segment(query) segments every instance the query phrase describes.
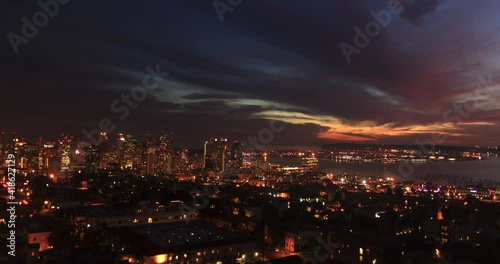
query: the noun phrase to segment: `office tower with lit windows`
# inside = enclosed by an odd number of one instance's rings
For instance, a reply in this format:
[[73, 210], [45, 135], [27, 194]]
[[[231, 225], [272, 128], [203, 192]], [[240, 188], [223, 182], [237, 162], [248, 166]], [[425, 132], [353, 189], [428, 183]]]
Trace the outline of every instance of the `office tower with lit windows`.
[[19, 140], [19, 139], [14, 132], [12, 135], [12, 145], [10, 153], [14, 154], [16, 158], [16, 166], [21, 169], [25, 169], [27, 162], [26, 158], [22, 156], [22, 154], [23, 146], [27, 143], [22, 140]]
[[18, 140], [15, 144], [16, 161], [18, 164], [18, 169], [27, 169], [28, 165], [28, 159], [29, 159], [26, 147], [27, 143], [21, 140], [21, 141]]
[[23, 142], [19, 146], [21, 149], [20, 160], [21, 158], [20, 164], [20, 168], [25, 169], [26, 169], [30, 172], [34, 172], [39, 170], [38, 166], [38, 162], [40, 151], [40, 145], [38, 144], [30, 144]]
[[84, 168], [87, 173], [97, 173], [98, 170], [100, 165], [99, 152], [99, 146], [93, 145], [91, 145], [86, 147], [85, 155], [84, 160], [85, 158], [85, 168]]
[[162, 131], [159, 135], [158, 138], [158, 146], [159, 150], [164, 151], [172, 151], [173, 149], [173, 133], [167, 132]]
[[122, 167], [123, 169], [125, 150], [124, 145], [125, 147], [125, 138], [124, 134], [120, 132], [121, 133], [117, 133], [117, 136], [116, 141], [117, 139], [116, 148], [116, 153], [117, 161], [121, 169]]
[[109, 151], [110, 147], [109, 146], [109, 140], [107, 134], [107, 132], [101, 132], [99, 138], [99, 143], [98, 145], [101, 150], [102, 147], [104, 151]]
[[143, 174], [148, 175], [154, 175], [155, 173], [155, 163], [156, 147], [150, 142], [152, 141], [144, 141], [143, 144], [143, 151], [142, 155], [143, 159]]
[[12, 133], [12, 138], [11, 142], [8, 147], [8, 152], [13, 154], [15, 155], [20, 154], [18, 153], [19, 149], [16, 149], [16, 142], [18, 142], [19, 141], [17, 137], [15, 132]]
[[172, 153], [164, 152], [157, 151], [155, 157], [155, 175], [160, 175], [158, 176], [165, 175], [171, 173], [172, 169]]
[[71, 148], [70, 157], [71, 161], [70, 166], [70, 171], [76, 171], [81, 173], [81, 172], [86, 170], [86, 162], [87, 152], [91, 152], [91, 147], [96, 147], [91, 144], [91, 143], [87, 141], [82, 141], [76, 140], [72, 143]]
[[210, 138], [209, 140], [205, 141], [204, 146], [204, 160], [203, 169], [208, 170], [214, 170], [214, 157], [213, 152], [216, 152], [215, 147], [215, 140], [217, 139]]
[[71, 158], [70, 157], [72, 146], [73, 143], [74, 145], [74, 139], [73, 137], [66, 134], [62, 134], [58, 142], [58, 152], [60, 159], [61, 169], [60, 167], [61, 172], [68, 172], [70, 169]]
[[132, 135], [126, 135], [123, 147], [123, 163], [121, 164], [121, 168], [130, 170], [135, 168], [135, 167], [139, 165], [137, 161], [138, 154], [137, 151], [137, 140], [134, 139]]
[[38, 147], [38, 152], [36, 164], [36, 170], [35, 170], [38, 175], [42, 175], [42, 171], [43, 167], [42, 168], [43, 163], [44, 151], [44, 143], [42, 138], [41, 135], [38, 139], [37, 143]]
[[101, 132], [98, 147], [98, 149], [99, 169], [105, 169], [110, 161], [110, 157], [111, 147], [109, 143], [109, 140], [106, 132]]
[[[56, 145], [54, 142], [46, 142], [42, 144], [40, 153], [39, 158], [38, 167], [39, 165], [40, 174], [43, 175], [48, 176], [50, 164], [54, 164], [53, 163], [57, 156]], [[54, 173], [54, 171], [51, 172]]]
[[241, 146], [241, 142], [237, 140], [235, 140], [232, 144], [230, 152], [228, 154], [229, 158], [228, 167], [233, 168], [241, 168], [242, 166], [243, 160], [243, 156]]
[[205, 142], [204, 147], [204, 169], [218, 172], [222, 172], [225, 170], [226, 162], [227, 142], [227, 138], [221, 138], [219, 139], [215, 138], [211, 138]]
[[159, 135], [157, 141], [157, 146], [155, 158], [155, 175], [163, 175], [168, 174], [172, 172], [173, 150], [173, 134], [162, 131]]
[[147, 140], [142, 140], [140, 144], [140, 154], [142, 170], [142, 174], [145, 175], [153, 175], [154, 173], [154, 156], [156, 148], [156, 144], [154, 141], [150, 140], [149, 135]]
[[[120, 168], [126, 170], [132, 170], [137, 168], [141, 166], [142, 161], [141, 160], [141, 155], [139, 146], [137, 140], [131, 135], [125, 135], [122, 133], [117, 133], [116, 159], [118, 163]], [[103, 138], [103, 142], [107, 142], [107, 137], [104, 133]], [[108, 163], [110, 159], [112, 158], [108, 158]], [[106, 145], [102, 147], [107, 147]]]
[[185, 172], [189, 171], [190, 167], [189, 160], [189, 153], [187, 149], [183, 148], [177, 154], [175, 158], [175, 171], [178, 172]]

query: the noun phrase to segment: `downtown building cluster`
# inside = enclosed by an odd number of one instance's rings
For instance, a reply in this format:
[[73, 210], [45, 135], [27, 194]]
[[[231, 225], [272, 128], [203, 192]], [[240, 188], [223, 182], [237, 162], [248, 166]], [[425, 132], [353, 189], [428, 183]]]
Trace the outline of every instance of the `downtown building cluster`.
[[1, 160], [5, 160], [7, 153], [14, 154], [17, 158], [16, 166], [20, 173], [29, 173], [48, 176], [54, 178], [63, 178], [73, 172], [95, 173], [100, 170], [117, 171], [127, 171], [147, 175], [163, 175], [178, 171], [188, 171], [187, 149], [173, 150], [173, 134], [162, 132], [154, 139], [148, 139], [139, 141], [131, 135], [120, 133], [116, 134], [116, 144], [111, 143], [106, 132], [102, 132], [98, 144], [94, 145], [64, 133], [55, 141], [45, 141], [40, 137], [36, 143], [29, 143], [17, 137], [13, 132], [10, 139], [2, 132], [0, 140]]
[[241, 168], [243, 163], [243, 155], [241, 143], [236, 140], [231, 143], [225, 138], [210, 138], [203, 144], [203, 153], [193, 153], [185, 148], [175, 149], [173, 145], [174, 133], [162, 132], [155, 135], [147, 135], [147, 139], [139, 140], [132, 135], [119, 132], [115, 136], [116, 140], [114, 144], [105, 131], [100, 133], [98, 143], [94, 144], [63, 133], [56, 141], [45, 141], [40, 136], [35, 143], [30, 143], [13, 133], [9, 137], [5, 132], [0, 134], [0, 159], [3, 165], [8, 154], [14, 154], [17, 158], [16, 168], [21, 173], [49, 176], [55, 180], [66, 177], [72, 173], [96, 173], [100, 171], [106, 171], [110, 173], [126, 172], [141, 175], [161, 176], [186, 173], [192, 170], [201, 170], [212, 171], [216, 173], [234, 172]]
[[225, 172], [236, 171], [242, 167], [243, 161], [243, 154], [241, 146], [241, 143], [237, 140], [233, 142], [231, 146], [228, 146], [227, 138], [211, 138], [205, 142], [204, 147], [204, 159], [203, 166], [205, 170], [210, 170], [216, 172]]

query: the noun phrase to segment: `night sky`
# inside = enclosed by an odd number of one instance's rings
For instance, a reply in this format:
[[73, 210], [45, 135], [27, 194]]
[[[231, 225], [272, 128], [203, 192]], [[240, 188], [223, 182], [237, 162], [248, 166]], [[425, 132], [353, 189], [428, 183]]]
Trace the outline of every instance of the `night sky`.
[[[404, 0], [401, 15], [392, 14], [390, 22], [358, 53], [352, 54], [348, 63], [339, 45], [344, 42], [354, 46], [355, 26], [364, 30], [366, 24], [374, 19], [369, 11], [387, 10], [388, 0], [323, 0], [305, 1], [243, 0], [232, 12], [226, 11], [221, 22], [212, 1], [92, 1], [72, 0], [61, 8], [28, 43], [19, 45], [17, 55], [8, 38], [9, 31], [21, 36], [22, 16], [32, 19], [33, 14], [41, 9], [35, 1], [4, 0], [0, 6], [0, 26], [3, 36], [0, 42], [1, 131], [16, 131], [18, 135], [33, 139], [39, 135], [54, 139], [63, 131], [83, 138], [82, 129], [91, 130], [97, 128], [100, 119], [109, 118], [117, 128], [112, 133], [120, 132], [130, 133], [140, 138], [148, 131], [170, 130], [175, 133], [176, 146], [200, 147], [207, 137], [227, 137], [231, 139], [245, 139], [270, 126], [270, 119], [287, 122], [285, 130], [275, 134], [270, 145], [306, 146], [317, 147], [323, 144], [343, 141], [394, 144], [409, 144], [431, 138], [432, 133], [447, 134], [443, 144], [456, 145], [499, 145], [500, 121], [500, 2], [495, 0], [470, 1]], [[160, 86], [149, 90], [146, 98], [123, 120], [111, 108], [112, 102], [142, 83], [148, 65], [154, 68], [158, 65], [164, 74]]]

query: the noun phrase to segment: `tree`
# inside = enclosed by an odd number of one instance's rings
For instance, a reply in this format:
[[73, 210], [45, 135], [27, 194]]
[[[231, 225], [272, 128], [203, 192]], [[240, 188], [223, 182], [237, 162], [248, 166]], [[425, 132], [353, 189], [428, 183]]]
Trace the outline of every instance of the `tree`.
[[55, 249], [65, 249], [72, 248], [77, 244], [79, 239], [77, 235], [76, 234], [75, 230], [71, 225], [67, 224], [60, 224], [56, 226], [55, 227], [53, 231], [49, 236], [48, 239], [49, 246], [50, 245]]
[[386, 211], [385, 216], [391, 223], [395, 223], [398, 218], [398, 214], [393, 210], [393, 208], [388, 207]]
[[32, 193], [31, 198], [32, 202], [36, 204], [41, 205], [45, 197], [47, 196], [48, 192], [48, 187], [51, 183], [51, 182], [48, 177], [42, 176], [38, 176], [33, 179], [31, 183]]
[[261, 227], [265, 230], [266, 225], [267, 226], [268, 234], [271, 239], [273, 243], [278, 243], [284, 239], [284, 235], [285, 227], [281, 220], [279, 209], [275, 205], [269, 204], [262, 207], [262, 218], [261, 223], [262, 223]]
[[398, 197], [403, 197], [404, 193], [403, 189], [400, 187], [399, 187], [395, 189], [394, 192], [395, 196]]

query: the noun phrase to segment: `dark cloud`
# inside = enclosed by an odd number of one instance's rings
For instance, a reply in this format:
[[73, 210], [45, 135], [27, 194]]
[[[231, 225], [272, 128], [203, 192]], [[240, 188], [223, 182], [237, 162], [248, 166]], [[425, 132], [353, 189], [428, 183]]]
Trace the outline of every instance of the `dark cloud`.
[[403, 4], [404, 8], [402, 14], [401, 12], [401, 17], [405, 18], [411, 23], [417, 25], [421, 24], [425, 15], [431, 13], [439, 4], [439, 0], [401, 0]]
[[[354, 45], [355, 27], [363, 29], [373, 18], [369, 11], [386, 9], [387, 1], [316, 1], [312, 3], [294, 0], [284, 4], [280, 1], [246, 1], [232, 12], [225, 12], [225, 21], [221, 24], [211, 2], [139, 3], [132, 1], [123, 1], [119, 4], [99, 1], [71, 1], [27, 44], [22, 44], [18, 55], [14, 54], [6, 37], [0, 44], [2, 86], [6, 87], [0, 111], [15, 113], [5, 118], [10, 127], [0, 125], [0, 129], [28, 134], [50, 136], [66, 131], [81, 135], [81, 130], [96, 128], [102, 118], [111, 118], [119, 131], [140, 135], [147, 131], [169, 130], [176, 133], [179, 144], [198, 145], [208, 136], [224, 136], [243, 139], [270, 125], [268, 118], [287, 119], [280, 111], [307, 116], [307, 122], [294, 120], [271, 144], [318, 145], [330, 139], [322, 138], [335, 124], [328, 123], [334, 118], [345, 127], [352, 127], [352, 131], [339, 131], [340, 136], [387, 142], [413, 142], [421, 133], [387, 136], [392, 132], [377, 131], [378, 135], [359, 127], [388, 125], [390, 129], [407, 132], [413, 129], [441, 129], [437, 124], [443, 123], [443, 112], [452, 107], [459, 96], [465, 96], [472, 87], [463, 88], [464, 84], [487, 72], [499, 72], [499, 66], [493, 62], [500, 50], [493, 26], [480, 31], [482, 23], [499, 24], [494, 10], [499, 8], [497, 2], [489, 0], [476, 4], [463, 0], [451, 5], [438, 0], [404, 1], [404, 10], [400, 17], [417, 25], [426, 22], [426, 27], [413, 27], [394, 15], [390, 24], [369, 40], [370, 44], [352, 57], [352, 63], [348, 64], [338, 44], [344, 42]], [[148, 96], [124, 121], [109, 109], [112, 102], [142, 83], [148, 65], [160, 65], [162, 71], [170, 74], [160, 86], [149, 91]], [[36, 4], [26, 2], [22, 6], [8, 0], [5, 10], [12, 6], [12, 11], [1, 18], [0, 28], [5, 35], [9, 32], [21, 33], [21, 16], [28, 16], [39, 10]], [[497, 142], [493, 135], [496, 128], [472, 125], [460, 127], [463, 143], [478, 140]], [[484, 122], [498, 125], [498, 107], [479, 111], [463, 122]], [[439, 12], [440, 20], [425, 20], [427, 15]], [[461, 54], [470, 54], [466, 59]]]

